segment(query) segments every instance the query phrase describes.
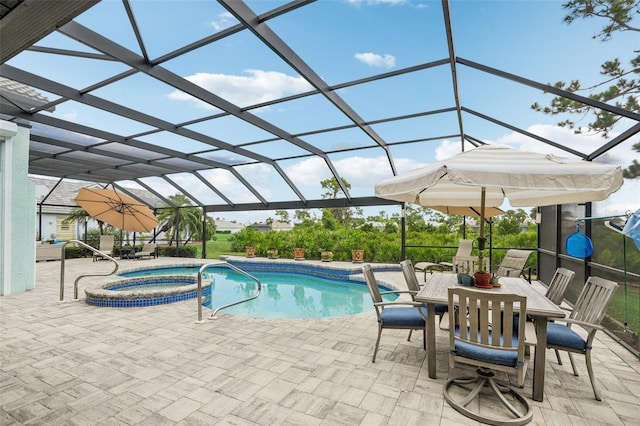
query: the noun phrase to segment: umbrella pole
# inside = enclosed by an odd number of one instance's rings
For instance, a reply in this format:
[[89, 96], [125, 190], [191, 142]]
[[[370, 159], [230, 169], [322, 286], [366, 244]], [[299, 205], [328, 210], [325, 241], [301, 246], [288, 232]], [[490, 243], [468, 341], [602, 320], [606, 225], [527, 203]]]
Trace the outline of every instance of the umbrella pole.
[[484, 270], [484, 258], [483, 253], [485, 246], [486, 238], [484, 237], [485, 219], [486, 190], [486, 188], [482, 186], [481, 191], [480, 219], [480, 227], [478, 240], [478, 244], [479, 256], [478, 255], [479, 264], [478, 266], [479, 270]]

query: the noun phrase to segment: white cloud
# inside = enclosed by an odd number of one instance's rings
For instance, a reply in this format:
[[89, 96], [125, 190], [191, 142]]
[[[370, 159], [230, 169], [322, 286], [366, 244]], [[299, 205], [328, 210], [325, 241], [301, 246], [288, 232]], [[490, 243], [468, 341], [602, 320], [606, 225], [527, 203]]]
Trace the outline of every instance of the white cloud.
[[238, 22], [230, 12], [224, 12], [218, 15], [218, 20], [210, 22], [210, 25], [217, 31], [227, 28]]
[[76, 121], [79, 115], [76, 110], [72, 110], [62, 115], [62, 118], [69, 121]]
[[436, 161], [441, 161], [452, 157], [461, 152], [461, 145], [459, 141], [453, 142], [448, 140], [444, 140], [435, 150], [435, 157]]
[[[200, 172], [208, 180], [228, 198], [235, 203], [252, 203], [257, 201], [254, 195], [231, 173], [223, 169], [213, 169]], [[273, 168], [265, 164], [260, 163], [240, 167], [237, 170], [253, 187], [267, 199], [272, 196], [270, 188], [268, 184], [273, 173]], [[251, 180], [246, 177], [251, 175]]]
[[383, 4], [392, 5], [402, 5], [407, 3], [407, 0], [347, 0], [348, 3], [355, 6], [359, 6], [363, 5], [370, 6]]
[[[370, 157], [355, 156], [338, 160], [333, 163], [340, 176], [347, 180], [351, 185], [351, 192], [366, 193], [373, 195], [373, 183], [392, 177], [391, 167], [386, 156]], [[288, 167], [285, 171], [296, 185], [304, 185], [314, 189], [320, 194], [320, 181], [333, 177], [325, 162], [320, 158], [309, 158]], [[398, 173], [403, 173], [425, 165], [426, 164], [417, 162], [413, 159], [398, 158], [394, 160]]]
[[[598, 134], [575, 134], [572, 130], [551, 125], [541, 124], [536, 124], [525, 129], [529, 132], [584, 154], [590, 154], [603, 145], [606, 141]], [[574, 159], [583, 158], [564, 150], [528, 137], [516, 132], [512, 132], [494, 140], [482, 141], [493, 145], [506, 146], [521, 151], [536, 152], [544, 154], [551, 154], [562, 157]], [[638, 158], [638, 154], [630, 148], [619, 146], [594, 160], [595, 161], [610, 164], [616, 164], [626, 168], [633, 160]], [[436, 161], [440, 161], [451, 157], [461, 152], [461, 146], [459, 141], [444, 140], [435, 150]], [[466, 149], [473, 149], [473, 145], [466, 143]], [[615, 133], [610, 136], [615, 137]]]
[[[193, 83], [238, 106], [247, 106], [310, 90], [312, 86], [301, 77], [292, 77], [280, 72], [256, 70], [251, 69], [244, 72], [248, 75], [234, 75], [203, 73], [197, 73], [185, 78]], [[207, 109], [214, 109], [216, 108], [183, 92], [177, 90], [169, 93], [168, 98], [174, 100], [196, 102], [199, 107]]]
[[[263, 163], [256, 163], [237, 167], [236, 169], [265, 199], [269, 200], [273, 197], [272, 188], [270, 184], [276, 173], [275, 169], [271, 166]], [[232, 190], [232, 187], [227, 189]]]
[[625, 179], [623, 186], [616, 192], [603, 201], [595, 204], [596, 208], [595, 207], [593, 216], [602, 216], [610, 214], [623, 214], [627, 212], [634, 212], [640, 208], [640, 178], [634, 179]]
[[296, 185], [319, 185], [319, 182], [329, 177], [328, 169], [324, 160], [317, 157], [311, 157], [303, 160], [296, 164], [289, 166], [285, 169], [285, 172]]
[[354, 56], [357, 60], [370, 66], [377, 67], [391, 68], [395, 66], [396, 60], [394, 56], [389, 54], [381, 55], [368, 52], [366, 53], [356, 53]]
[[[529, 127], [527, 131], [567, 147], [584, 154], [590, 154], [601, 147], [606, 141], [598, 134], [575, 134], [573, 130], [551, 125], [536, 124]], [[527, 137], [517, 133], [511, 133], [496, 140], [496, 143], [503, 144], [522, 151], [538, 152], [546, 154], [549, 153], [563, 157], [576, 159], [580, 157], [563, 150]], [[616, 164], [625, 168], [629, 166], [633, 160], [638, 158], [638, 153], [632, 150], [630, 143], [625, 145], [616, 147], [605, 154], [595, 159], [594, 161], [610, 164]], [[616, 137], [616, 133], [611, 133], [610, 138]]]

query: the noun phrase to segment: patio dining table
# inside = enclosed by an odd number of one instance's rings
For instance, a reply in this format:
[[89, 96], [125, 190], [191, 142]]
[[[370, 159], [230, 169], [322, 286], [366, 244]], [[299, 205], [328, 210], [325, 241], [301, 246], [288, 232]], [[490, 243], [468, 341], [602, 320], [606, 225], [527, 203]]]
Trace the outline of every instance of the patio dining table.
[[[534, 370], [532, 400], [543, 401], [546, 355], [547, 322], [551, 319], [565, 318], [565, 312], [539, 292], [524, 279], [517, 277], [501, 277], [499, 281], [502, 287], [495, 287], [484, 291], [522, 295], [527, 297], [527, 315], [534, 320], [536, 335], [536, 339], [534, 359]], [[458, 286], [456, 274], [434, 273], [429, 277], [426, 283], [415, 297], [416, 301], [425, 303], [430, 313], [435, 312], [435, 304], [448, 304], [448, 288]], [[436, 378], [436, 324], [435, 315], [427, 315], [427, 356], [428, 374], [430, 378]]]

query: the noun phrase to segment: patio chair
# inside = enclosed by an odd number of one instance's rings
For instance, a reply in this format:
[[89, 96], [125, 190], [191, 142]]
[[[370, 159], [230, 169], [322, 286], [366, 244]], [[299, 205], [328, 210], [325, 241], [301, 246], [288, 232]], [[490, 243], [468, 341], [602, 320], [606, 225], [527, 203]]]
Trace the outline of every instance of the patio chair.
[[[520, 425], [528, 423], [532, 417], [533, 412], [526, 399], [507, 383], [499, 381], [495, 378], [495, 370], [516, 374], [518, 386], [523, 387], [527, 364], [525, 353], [525, 338], [520, 336], [525, 336], [525, 321], [518, 321], [514, 316], [518, 313], [524, 317], [526, 313], [527, 297], [506, 293], [493, 293], [479, 290], [456, 287], [448, 290], [450, 326], [449, 366], [452, 370], [457, 362], [478, 367], [475, 375], [454, 377], [447, 380], [443, 387], [444, 398], [456, 411], [479, 422], [496, 425]], [[492, 399], [489, 405], [481, 407], [483, 400], [473, 402], [476, 397], [483, 398], [492, 396], [494, 392], [498, 397], [497, 403]], [[508, 410], [500, 409], [500, 401]], [[496, 416], [504, 410], [503, 417]]]
[[[456, 253], [453, 258], [458, 258], [460, 259], [473, 257], [471, 255], [473, 248], [473, 240], [467, 239], [460, 239], [458, 248]], [[453, 265], [453, 259], [452, 262], [439, 262], [439, 265], [452, 271]]]
[[[365, 264], [362, 268], [365, 279], [370, 292], [377, 317], [378, 323], [378, 334], [373, 355], [372, 362], [375, 362], [383, 329], [421, 329], [423, 333], [423, 349], [426, 349], [426, 320], [427, 310], [424, 304], [411, 301], [383, 301], [382, 294], [400, 294], [405, 293], [412, 294], [408, 291], [390, 291], [382, 292], [381, 293], [370, 265]], [[408, 340], [410, 340], [411, 334], [410, 333]]]
[[[409, 259], [400, 262], [400, 264], [407, 287], [412, 296], [415, 302], [414, 295], [420, 291], [420, 286], [418, 280], [416, 276], [414, 267], [411, 260]], [[448, 310], [448, 305], [444, 304], [435, 304], [435, 314], [439, 316], [441, 323], [445, 315], [444, 315]]]
[[557, 268], [552, 278], [545, 294], [545, 297], [560, 307], [564, 299], [564, 295], [568, 286], [575, 276], [575, 272], [565, 268]]
[[[545, 297], [555, 304], [563, 309], [570, 310], [570, 309], [561, 306], [564, 299], [564, 295], [568, 286], [575, 276], [575, 272], [565, 268], [557, 268], [553, 276], [545, 294]], [[555, 350], [556, 357], [559, 364], [562, 364], [559, 351]]]
[[[518, 277], [522, 274], [528, 260], [533, 251], [528, 250], [509, 249], [506, 253], [495, 274], [502, 277]], [[529, 273], [528, 281], [530, 282], [530, 275]]]
[[[103, 253], [109, 256], [113, 256], [114, 242], [114, 235], [101, 235], [100, 238], [99, 248], [98, 250]], [[93, 255], [93, 261], [102, 259], [106, 259], [101, 254], [94, 252]]]
[[[600, 401], [601, 397], [597, 388], [591, 360], [592, 343], [597, 331], [604, 328], [600, 325], [605, 315], [607, 308], [618, 285], [616, 282], [597, 277], [591, 276], [587, 280], [574, 306], [569, 318], [557, 321], [566, 322], [566, 325], [559, 322], [547, 322], [547, 348], [568, 352], [574, 375], [579, 376], [573, 357], [573, 353], [585, 355], [587, 369], [596, 401]], [[583, 337], [570, 327], [574, 324], [584, 329], [587, 333], [587, 338]], [[560, 360], [558, 355], [559, 364], [562, 364]]]
[[156, 244], [154, 243], [147, 243], [145, 244], [144, 244], [141, 251], [136, 253], [135, 257], [137, 258], [135, 259], [143, 259], [141, 258], [146, 257], [150, 258], [153, 257], [155, 258], [157, 256], [156, 251]]

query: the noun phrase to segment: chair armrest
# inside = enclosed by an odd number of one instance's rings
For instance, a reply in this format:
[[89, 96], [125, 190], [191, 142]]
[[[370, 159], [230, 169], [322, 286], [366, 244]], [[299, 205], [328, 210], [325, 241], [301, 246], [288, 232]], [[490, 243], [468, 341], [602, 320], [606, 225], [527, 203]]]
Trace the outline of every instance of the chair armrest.
[[598, 324], [595, 324], [582, 321], [576, 320], [569, 318], [565, 318], [567, 319], [561, 319], [557, 321], [565, 322], [568, 324], [575, 324], [580, 326], [586, 329], [590, 329], [601, 330], [605, 328]]
[[439, 328], [442, 330], [449, 330], [450, 326], [450, 321], [449, 314], [450, 313], [446, 312], [441, 317], [439, 324]]
[[537, 336], [535, 330], [535, 325], [532, 321], [527, 321], [525, 324], [525, 345], [528, 345], [533, 346], [537, 345]]
[[407, 291], [388, 291], [380, 292], [381, 295], [396, 294], [410, 294], [414, 295], [418, 293], [415, 291], [405, 290]]
[[380, 302], [374, 303], [374, 306], [378, 307], [399, 306], [404, 306], [423, 307], [427, 308], [426, 307], [423, 303], [406, 301], [407, 302]]

